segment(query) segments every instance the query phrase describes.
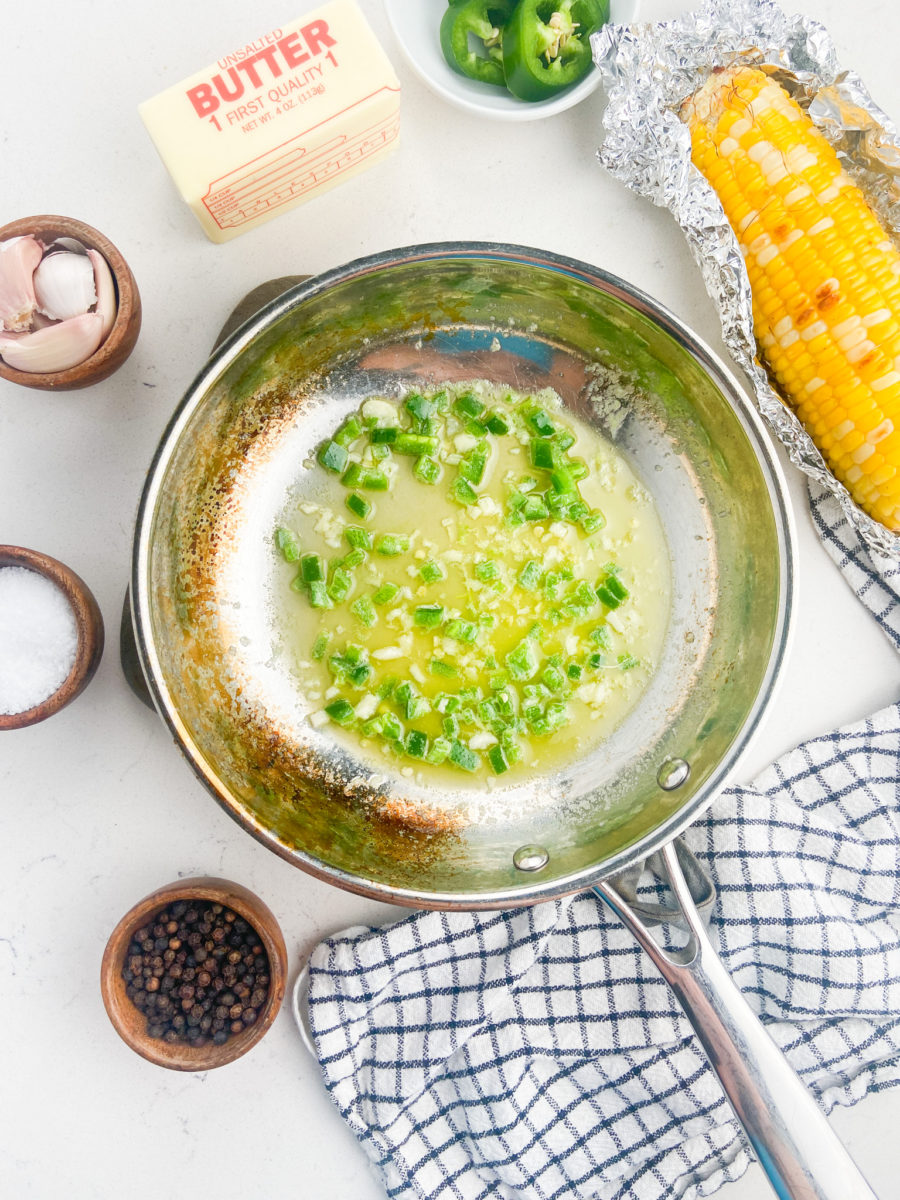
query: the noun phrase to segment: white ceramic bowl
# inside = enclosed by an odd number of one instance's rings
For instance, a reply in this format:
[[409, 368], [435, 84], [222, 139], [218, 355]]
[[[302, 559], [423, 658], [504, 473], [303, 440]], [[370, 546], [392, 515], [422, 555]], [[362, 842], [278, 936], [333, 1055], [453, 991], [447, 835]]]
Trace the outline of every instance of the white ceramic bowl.
[[[550, 116], [576, 105], [599, 86], [601, 76], [593, 68], [583, 81], [555, 98], [537, 102], [522, 101], [502, 89], [467, 78], [452, 70], [444, 59], [439, 40], [439, 28], [448, 0], [384, 0], [387, 16], [402, 53], [415, 73], [432, 91], [459, 108], [491, 118], [510, 121], [527, 121]], [[611, 22], [628, 24], [637, 17], [639, 0], [611, 0]]]

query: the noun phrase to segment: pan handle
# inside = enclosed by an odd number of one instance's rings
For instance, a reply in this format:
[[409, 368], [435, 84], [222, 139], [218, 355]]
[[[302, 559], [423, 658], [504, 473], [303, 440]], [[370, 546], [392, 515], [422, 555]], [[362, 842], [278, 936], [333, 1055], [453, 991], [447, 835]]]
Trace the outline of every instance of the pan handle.
[[716, 954], [695, 904], [674, 843], [668, 844], [659, 855], [678, 907], [689, 938], [687, 945], [676, 951], [664, 949], [651, 935], [645, 922], [608, 879], [592, 889], [625, 923], [674, 991], [703, 1047], [777, 1197], [785, 1200], [878, 1200], [838, 1138], [812, 1096], [760, 1023]]

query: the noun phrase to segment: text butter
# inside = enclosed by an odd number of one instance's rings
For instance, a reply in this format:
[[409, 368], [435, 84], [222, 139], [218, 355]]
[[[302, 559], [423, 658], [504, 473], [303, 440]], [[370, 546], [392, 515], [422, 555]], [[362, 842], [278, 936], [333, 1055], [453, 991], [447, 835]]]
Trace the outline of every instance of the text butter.
[[267, 33], [222, 58], [217, 63], [141, 105], [139, 112], [177, 187], [212, 241], [223, 242], [314, 196], [378, 161], [395, 146], [399, 127], [399, 83], [383, 50], [354, 0], [335, 0], [292, 23]]

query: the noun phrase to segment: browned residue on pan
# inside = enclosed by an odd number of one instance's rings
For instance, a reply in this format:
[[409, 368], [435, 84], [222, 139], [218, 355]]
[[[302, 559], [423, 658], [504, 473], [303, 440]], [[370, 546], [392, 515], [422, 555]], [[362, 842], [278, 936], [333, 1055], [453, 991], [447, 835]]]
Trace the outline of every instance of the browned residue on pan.
[[194, 742], [212, 769], [206, 776], [221, 796], [220, 779], [228, 789], [222, 800], [261, 832], [271, 830], [288, 846], [298, 845], [328, 862], [331, 844], [352, 834], [372, 855], [419, 869], [445, 856], [464, 825], [460, 817], [366, 787], [363, 779], [348, 783], [345, 765], [337, 749], [332, 757], [317, 754], [283, 722], [283, 714], [268, 712], [248, 690], [227, 656], [230, 618], [220, 605], [221, 572], [245, 518], [245, 502], [277, 441], [292, 427], [318, 381], [305, 376], [302, 388], [285, 381], [263, 385], [241, 405], [225, 396], [220, 399], [221, 419], [205, 424], [181, 470], [174, 473], [179, 493], [174, 498], [170, 545], [164, 553], [166, 582], [157, 592], [157, 603], [167, 625], [164, 671]]

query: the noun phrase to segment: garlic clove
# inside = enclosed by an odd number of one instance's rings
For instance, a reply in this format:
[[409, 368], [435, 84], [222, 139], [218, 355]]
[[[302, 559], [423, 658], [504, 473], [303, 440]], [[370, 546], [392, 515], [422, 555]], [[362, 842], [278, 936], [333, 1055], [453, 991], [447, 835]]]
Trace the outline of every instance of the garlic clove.
[[31, 236], [22, 236], [0, 242], [0, 331], [15, 332], [27, 331], [31, 325], [31, 319], [36, 307], [33, 276], [42, 256], [41, 245]]
[[74, 238], [65, 236], [56, 239], [53, 243], [46, 245], [45, 252], [54, 252], [58, 250], [65, 250], [84, 255], [88, 252], [86, 246], [81, 242]]
[[85, 313], [31, 333], [12, 335], [0, 333], [0, 356], [10, 368], [27, 372], [59, 372], [75, 366], [89, 358], [103, 342], [103, 319], [98, 313]]
[[103, 318], [103, 334], [104, 338], [108, 335], [115, 321], [117, 310], [117, 297], [115, 285], [112, 273], [106, 260], [99, 252], [93, 249], [88, 249], [87, 254], [93, 268], [94, 277], [97, 299], [95, 311]]
[[34, 292], [40, 311], [50, 318], [62, 321], [86, 313], [97, 300], [94, 284], [94, 269], [87, 255], [66, 251], [59, 251], [45, 255], [34, 273]]

